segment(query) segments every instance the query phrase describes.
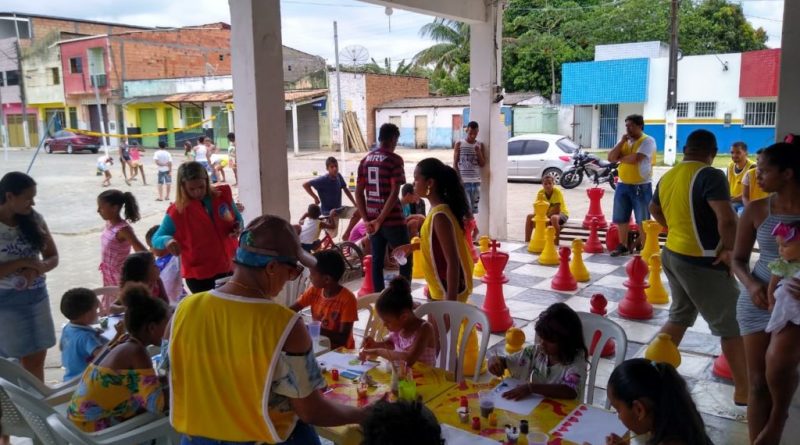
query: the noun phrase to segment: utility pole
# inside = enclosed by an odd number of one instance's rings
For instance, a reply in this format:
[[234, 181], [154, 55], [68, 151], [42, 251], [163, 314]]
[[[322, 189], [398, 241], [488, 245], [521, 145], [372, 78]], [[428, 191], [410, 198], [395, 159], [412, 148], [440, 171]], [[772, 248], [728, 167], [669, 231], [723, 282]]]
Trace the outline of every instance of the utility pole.
[[16, 37], [16, 47], [19, 75], [19, 81], [20, 97], [22, 108], [22, 122], [24, 143], [25, 147], [30, 147], [30, 139], [27, 115], [27, 104], [25, 92], [24, 81], [25, 76], [24, 75], [22, 61], [22, 54], [21, 50], [19, 28], [16, 14], [14, 14], [14, 21]]
[[2, 85], [5, 85], [1, 73], [0, 76], [0, 138], [2, 138], [4, 150], [4, 158], [7, 162], [8, 158], [8, 148], [9, 144], [8, 137], [7, 128], [5, 119], [4, 106], [2, 102]]
[[664, 162], [668, 165], [673, 166], [676, 159], [677, 137], [677, 89], [678, 67], [679, 35], [679, 31], [678, 27], [679, 21], [680, 0], [671, 0], [670, 44], [669, 51], [668, 83], [667, 100], [665, 116], [665, 133]]
[[337, 128], [339, 129], [339, 133], [341, 137], [340, 152], [342, 167], [342, 172], [346, 172], [345, 155], [345, 142], [346, 140], [344, 132], [343, 117], [343, 111], [341, 89], [341, 82], [339, 62], [338, 35], [337, 21], [333, 21], [334, 31], [335, 57], [336, 70], [338, 109], [338, 117]]
[[[98, 118], [100, 125], [100, 133], [106, 134], [106, 129], [102, 111], [102, 106], [99, 93], [97, 74], [97, 68], [91, 56], [91, 49], [87, 49], [87, 59], [89, 62], [90, 77], [92, 82], [95, 95]], [[101, 138], [106, 156], [108, 156], [109, 148], [108, 138], [104, 135]]]

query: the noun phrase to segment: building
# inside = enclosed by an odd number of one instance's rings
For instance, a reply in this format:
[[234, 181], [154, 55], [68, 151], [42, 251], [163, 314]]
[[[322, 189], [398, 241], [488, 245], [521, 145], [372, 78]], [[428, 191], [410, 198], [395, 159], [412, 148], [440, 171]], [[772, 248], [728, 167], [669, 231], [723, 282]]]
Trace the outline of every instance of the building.
[[[716, 135], [720, 150], [726, 150], [734, 141], [743, 141], [753, 148], [763, 147], [774, 143], [780, 61], [780, 48], [751, 52], [681, 57], [678, 63], [678, 110], [677, 147], [682, 148], [689, 133], [698, 128], [708, 129]], [[624, 118], [631, 114], [642, 114], [645, 120], [645, 132], [655, 138], [659, 151], [663, 150], [666, 103], [667, 99], [668, 47], [658, 42], [638, 42], [640, 43], [597, 46], [595, 61], [563, 64], [562, 73], [562, 104], [575, 105], [573, 138], [583, 145], [602, 148], [611, 148], [618, 142], [624, 130]]]

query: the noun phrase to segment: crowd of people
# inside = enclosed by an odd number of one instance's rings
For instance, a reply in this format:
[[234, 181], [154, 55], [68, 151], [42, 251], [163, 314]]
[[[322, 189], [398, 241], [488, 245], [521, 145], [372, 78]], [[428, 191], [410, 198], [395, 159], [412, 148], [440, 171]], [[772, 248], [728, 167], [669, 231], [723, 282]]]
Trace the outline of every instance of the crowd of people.
[[[406, 443], [441, 444], [441, 427], [433, 414], [421, 402], [381, 402], [362, 407], [344, 406], [322, 396], [326, 385], [305, 323], [298, 312], [306, 308], [334, 348], [361, 348], [360, 357], [437, 365], [437, 329], [447, 329], [415, 315], [410, 283], [414, 250], [421, 252], [428, 299], [467, 302], [473, 290], [471, 240], [487, 149], [478, 140], [478, 124], [469, 122], [465, 138], [455, 146], [454, 168], [432, 157], [416, 164], [412, 183], [407, 184], [403, 160], [395, 151], [400, 134], [396, 125], [386, 124], [379, 129], [379, 145], [359, 163], [355, 194], [350, 192], [334, 157], [326, 161], [327, 173], [302, 185], [313, 201], [298, 228], [278, 216], [262, 215], [245, 224], [210, 139], [186, 148], [191, 159], [177, 167], [175, 196], [160, 225], [148, 229], [144, 245], [130, 225], [140, 219], [137, 200], [131, 193], [109, 188], [97, 196], [97, 212], [106, 224], [100, 237], [102, 285], [120, 290], [98, 298], [91, 289], [69, 289], [61, 299], [60, 310], [68, 320], [60, 340], [65, 380], [80, 379], [66, 414], [84, 432], [100, 431], [145, 412], [168, 413], [184, 444], [319, 443], [314, 427], [361, 423], [365, 444]], [[734, 402], [747, 406], [750, 440], [757, 444], [778, 444], [798, 382], [796, 343], [800, 330], [800, 216], [800, 152], [794, 143], [777, 143], [759, 151], [755, 165], [747, 159], [747, 145], [736, 144], [727, 176], [711, 166], [719, 148], [712, 133], [696, 130], [687, 138], [683, 160], [651, 187], [655, 142], [643, 132], [641, 115], [626, 118], [626, 133], [608, 157], [621, 165], [613, 218], [626, 241], [632, 213], [639, 225], [651, 216], [669, 231], [662, 258], [674, 299], [663, 331], [678, 345], [699, 314], [704, 317], [730, 363], [735, 383]], [[12, 172], [0, 179], [0, 357], [13, 358], [39, 379], [43, 379], [45, 353], [56, 341], [44, 274], [58, 266], [59, 254], [43, 217], [34, 210], [37, 183], [24, 173]], [[711, 444], [685, 382], [670, 365], [632, 358], [612, 371], [607, 396], [623, 424], [637, 435], [650, 434], [650, 444]], [[534, 323], [537, 341], [514, 354], [489, 358], [488, 372], [527, 382], [501, 395], [514, 400], [537, 394], [548, 398], [584, 399], [588, 354], [578, 314], [564, 303], [549, 306]], [[373, 260], [372, 285], [379, 295], [375, 311], [390, 334], [383, 341], [368, 338], [358, 346], [352, 329], [358, 318], [356, 296], [341, 284], [346, 260], [335, 250], [318, 250], [315, 242], [323, 229], [336, 234], [341, 217], [347, 220], [343, 238], [368, 243]], [[536, 197], [548, 202], [548, 223], [559, 230], [570, 217], [562, 191], [549, 176]], [[162, 145], [153, 158], [159, 170], [159, 200], [169, 200], [172, 158]], [[272, 300], [308, 268], [311, 286], [288, 308]], [[119, 151], [126, 182], [145, 174], [135, 144]], [[105, 314], [125, 314], [110, 342], [99, 335], [93, 325]], [[146, 347], [159, 345], [169, 358], [168, 379], [155, 370]], [[399, 263], [399, 274], [386, 282], [383, 268], [388, 257]], [[624, 241], [612, 255], [626, 255], [637, 247]], [[756, 241], [761, 255], [751, 271], [748, 263]], [[608, 444], [627, 443], [628, 438], [608, 436]], [[235, 147], [229, 151], [228, 165], [235, 171]], [[342, 206], [342, 193], [354, 206]], [[473, 332], [468, 343], [478, 345]]]

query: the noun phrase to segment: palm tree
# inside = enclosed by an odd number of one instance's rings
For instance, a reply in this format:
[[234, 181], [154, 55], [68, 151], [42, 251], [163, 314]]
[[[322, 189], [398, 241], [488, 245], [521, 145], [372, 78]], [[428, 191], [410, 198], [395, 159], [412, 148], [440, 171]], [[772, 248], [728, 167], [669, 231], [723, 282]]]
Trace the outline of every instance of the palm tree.
[[469, 25], [461, 22], [437, 17], [434, 21], [423, 26], [419, 33], [422, 38], [429, 38], [438, 43], [417, 53], [413, 59], [414, 63], [419, 66], [427, 66], [433, 64], [435, 71], [444, 70], [450, 76], [459, 65], [469, 61], [469, 42], [470, 38]]

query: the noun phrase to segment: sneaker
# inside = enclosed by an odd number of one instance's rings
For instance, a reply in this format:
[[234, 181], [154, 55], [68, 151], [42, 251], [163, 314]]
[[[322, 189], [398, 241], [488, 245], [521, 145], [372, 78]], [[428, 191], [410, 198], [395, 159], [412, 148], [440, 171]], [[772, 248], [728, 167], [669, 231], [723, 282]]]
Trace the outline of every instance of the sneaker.
[[626, 248], [623, 244], [619, 244], [614, 251], [610, 252], [610, 256], [614, 257], [623, 256], [624, 256], [630, 253], [630, 252], [627, 247]]

